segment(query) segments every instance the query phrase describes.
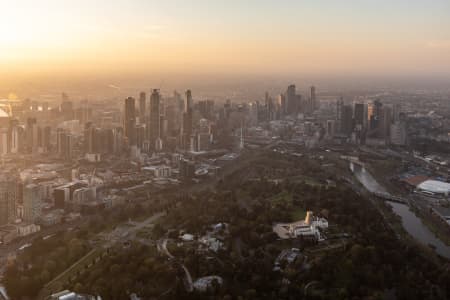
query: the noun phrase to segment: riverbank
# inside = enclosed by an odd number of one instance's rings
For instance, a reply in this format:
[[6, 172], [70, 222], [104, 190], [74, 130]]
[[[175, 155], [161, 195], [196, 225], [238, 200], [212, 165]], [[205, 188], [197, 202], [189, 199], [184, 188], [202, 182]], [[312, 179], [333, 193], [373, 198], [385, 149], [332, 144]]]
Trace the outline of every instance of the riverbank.
[[[419, 203], [411, 197], [410, 193], [407, 192], [403, 189], [397, 186], [390, 181], [390, 176], [386, 176], [386, 171], [383, 166], [383, 168], [378, 168], [369, 162], [366, 162], [365, 167], [378, 183], [389, 193], [407, 198], [411, 200], [412, 204], [409, 208], [435, 236], [437, 238], [443, 242], [446, 246], [450, 246], [450, 240], [449, 229], [447, 224], [443, 224], [436, 222], [435, 217], [429, 210], [428, 204], [424, 203]], [[397, 163], [388, 168], [388, 174], [392, 174], [398, 167]]]
[[[450, 260], [450, 247], [447, 246], [433, 234], [413, 212], [409, 210], [408, 206], [404, 204], [397, 204], [387, 203], [378, 199], [371, 199], [375, 206], [380, 210], [387, 221], [391, 226], [399, 237], [411, 242], [419, 247], [429, 254], [433, 252], [429, 245], [436, 247], [436, 253]], [[375, 178], [370, 173], [367, 169], [358, 165], [350, 165], [354, 175], [363, 186], [367, 190], [371, 192], [388, 192], [385, 188], [379, 184]], [[387, 205], [392, 206], [392, 210], [387, 207]]]

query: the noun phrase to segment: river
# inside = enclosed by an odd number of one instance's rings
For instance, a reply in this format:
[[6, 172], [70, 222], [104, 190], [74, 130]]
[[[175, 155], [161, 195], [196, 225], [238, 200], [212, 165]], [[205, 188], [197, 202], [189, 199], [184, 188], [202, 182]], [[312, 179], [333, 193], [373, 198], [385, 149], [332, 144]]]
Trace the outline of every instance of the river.
[[[425, 245], [430, 245], [434, 246], [437, 253], [444, 257], [450, 259], [450, 246], [448, 246], [439, 239], [423, 224], [422, 220], [415, 215], [409, 208], [407, 205], [395, 202], [387, 201], [392, 207], [394, 213], [401, 217], [402, 225], [405, 230], [412, 236], [421, 243]], [[377, 182], [373, 176], [363, 167], [356, 164], [350, 163], [350, 168], [358, 180], [363, 184], [365, 188], [371, 192], [380, 192], [387, 193], [387, 190]]]

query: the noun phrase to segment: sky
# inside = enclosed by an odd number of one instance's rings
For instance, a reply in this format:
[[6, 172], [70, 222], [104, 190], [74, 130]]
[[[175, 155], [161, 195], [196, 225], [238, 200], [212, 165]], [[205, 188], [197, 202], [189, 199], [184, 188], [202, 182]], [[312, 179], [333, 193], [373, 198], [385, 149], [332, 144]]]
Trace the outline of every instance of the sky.
[[113, 74], [131, 75], [144, 74], [248, 74], [304, 74], [334, 76], [384, 75], [441, 77], [450, 78], [450, 0], [191, 0], [72, 0], [0, 0], [0, 79], [73, 76], [101, 77]]

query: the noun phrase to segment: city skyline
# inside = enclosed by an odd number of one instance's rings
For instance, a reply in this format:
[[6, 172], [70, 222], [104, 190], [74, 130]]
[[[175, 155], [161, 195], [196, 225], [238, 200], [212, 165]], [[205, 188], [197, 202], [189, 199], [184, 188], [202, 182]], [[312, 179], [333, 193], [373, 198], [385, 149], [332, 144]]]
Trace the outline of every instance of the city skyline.
[[357, 77], [364, 76], [448, 79], [450, 66], [450, 3], [446, 1], [349, 1], [345, 3], [328, 1], [197, 1], [188, 4], [182, 1], [100, 1], [94, 5], [86, 1], [58, 1], [44, 0], [37, 7], [29, 1], [3, 2], [0, 6], [3, 12], [0, 29], [0, 78], [5, 82], [17, 80], [50, 80], [55, 74], [64, 79], [124, 76], [159, 76], [163, 74], [200, 75], [269, 76], [301, 74], [319, 77]]

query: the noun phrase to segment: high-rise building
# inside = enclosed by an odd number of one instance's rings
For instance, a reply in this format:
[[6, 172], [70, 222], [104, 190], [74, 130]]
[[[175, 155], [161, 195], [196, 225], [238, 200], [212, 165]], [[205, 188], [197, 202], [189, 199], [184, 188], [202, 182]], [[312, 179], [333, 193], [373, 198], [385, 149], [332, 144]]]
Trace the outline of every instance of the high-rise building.
[[197, 105], [198, 107], [199, 112], [202, 118], [211, 119], [212, 119], [214, 110], [214, 101], [212, 100], [204, 100], [202, 101], [198, 101]]
[[398, 122], [400, 121], [401, 109], [401, 104], [399, 103], [397, 103], [393, 105], [392, 118], [392, 122]]
[[160, 108], [161, 104], [161, 98], [160, 93], [158, 89], [153, 89], [150, 98], [149, 114], [148, 131], [148, 139], [150, 143], [150, 148], [155, 149], [161, 137], [161, 125], [160, 120], [161, 112]]
[[337, 101], [336, 104], [336, 118], [337, 126], [336, 131], [340, 133], [342, 131], [341, 124], [342, 126], [343, 110], [344, 103], [342, 95]]
[[139, 123], [142, 124], [146, 124], [146, 94], [145, 92], [141, 92], [139, 96]]
[[135, 106], [135, 99], [131, 97], [129, 97], [125, 99], [125, 105], [124, 126], [124, 134], [127, 139], [128, 137], [128, 142], [130, 146], [136, 145], [135, 130], [136, 121]]
[[381, 138], [388, 139], [390, 134], [390, 127], [392, 123], [392, 108], [386, 105], [382, 108], [381, 112], [381, 116], [379, 124], [379, 137]]
[[182, 141], [182, 145], [183, 149], [187, 150], [190, 148], [190, 144], [192, 132], [193, 115], [192, 106], [192, 95], [191, 90], [187, 90], [186, 92], [185, 109], [183, 114], [182, 135], [181, 134]]
[[353, 110], [351, 105], [343, 105], [342, 108], [341, 118], [340, 123], [341, 121], [340, 130], [341, 128], [341, 133], [345, 135], [350, 136], [353, 131]]
[[9, 153], [9, 147], [8, 140], [9, 132], [8, 128], [0, 128], [0, 156], [3, 155], [5, 155]]
[[41, 214], [41, 203], [39, 186], [36, 184], [29, 184], [24, 186], [23, 197], [24, 216], [23, 218], [25, 222], [34, 223]]
[[371, 107], [370, 116], [369, 114], [370, 119], [369, 120], [370, 130], [378, 130], [380, 126], [380, 121], [382, 113], [382, 108], [383, 104], [378, 100], [375, 100], [372, 105]]
[[359, 126], [362, 128], [364, 128], [366, 123], [365, 120], [365, 115], [366, 115], [365, 111], [365, 107], [364, 103], [356, 103], [354, 107], [354, 114], [355, 126]]
[[187, 112], [193, 109], [192, 108], [193, 103], [191, 90], [187, 90], [186, 93], [185, 103], [184, 108], [184, 112]]
[[113, 147], [112, 152], [116, 154], [118, 154], [122, 153], [123, 149], [123, 145], [124, 135], [123, 128], [119, 127], [117, 127], [112, 130], [113, 140]]
[[310, 89], [310, 106], [309, 111], [311, 112], [315, 111], [318, 107], [318, 105], [316, 97], [316, 90], [315, 86], [311, 86]]
[[278, 114], [280, 118], [286, 114], [286, 100], [285, 95], [281, 94], [279, 96], [278, 94], [277, 100]]
[[29, 118], [27, 119], [26, 128], [26, 147], [27, 153], [32, 153], [35, 148], [36, 148], [37, 142], [37, 127], [36, 122], [37, 124], [36, 118]]
[[296, 86], [294, 85], [289, 85], [286, 92], [287, 112], [287, 114], [296, 114], [298, 113], [299, 105], [298, 100], [299, 100], [296, 94]]
[[73, 148], [74, 144], [73, 137], [71, 134], [60, 128], [58, 128], [57, 131], [57, 153], [59, 157], [64, 159], [69, 161], [72, 157]]
[[405, 146], [407, 142], [406, 124], [402, 121], [397, 121], [390, 125], [390, 140], [391, 144], [398, 146]]
[[335, 128], [335, 121], [333, 120], [327, 120], [326, 125], [326, 136], [329, 138], [333, 137], [335, 134], [336, 133]]
[[12, 221], [16, 218], [15, 217], [17, 198], [18, 178], [16, 174], [11, 174], [8, 172], [1, 172], [0, 175], [0, 226]]

